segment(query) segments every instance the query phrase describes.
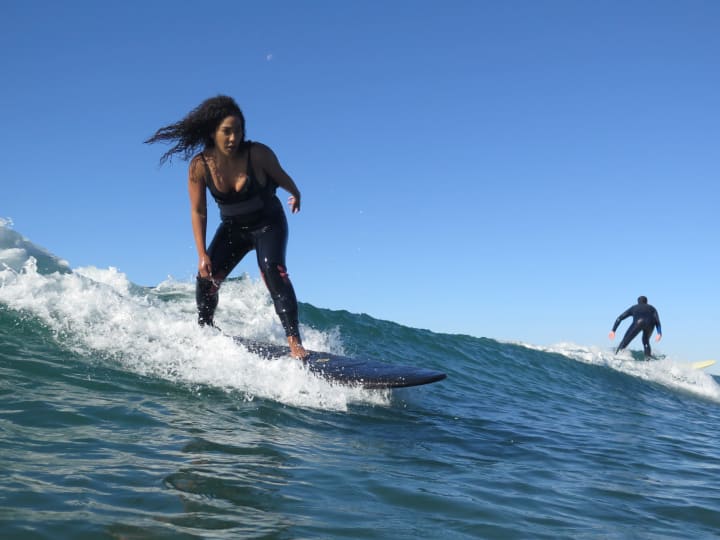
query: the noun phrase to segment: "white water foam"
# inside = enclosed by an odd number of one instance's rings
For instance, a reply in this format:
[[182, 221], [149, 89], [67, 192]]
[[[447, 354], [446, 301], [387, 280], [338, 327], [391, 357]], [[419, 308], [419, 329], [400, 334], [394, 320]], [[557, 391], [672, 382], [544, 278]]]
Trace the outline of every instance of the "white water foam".
[[576, 361], [594, 365], [605, 366], [628, 375], [659, 384], [674, 389], [690, 393], [713, 401], [720, 402], [720, 386], [711, 374], [701, 369], [694, 369], [691, 363], [667, 357], [658, 360], [646, 361], [636, 361], [627, 350], [616, 354], [612, 351], [593, 346], [583, 346], [570, 343], [560, 343], [550, 346], [541, 346], [522, 344], [524, 347], [545, 352], [559, 354]]
[[[223, 389], [250, 401], [257, 397], [274, 400], [288, 405], [344, 411], [350, 403], [389, 404], [391, 396], [389, 391], [367, 390], [334, 384], [310, 373], [291, 357], [269, 361], [261, 358], [236, 345], [229, 335], [240, 335], [249, 338], [283, 344], [285, 338], [264, 284], [246, 277], [223, 284], [216, 322], [223, 332], [197, 326], [193, 283], [168, 280], [153, 288], [142, 288], [132, 285], [125, 275], [114, 268], [102, 269], [87, 267], [64, 272], [38, 273], [36, 260], [28, 251], [18, 253], [0, 239], [0, 302], [12, 309], [38, 319], [54, 332], [59, 345], [93, 361], [103, 362], [145, 376], [157, 377], [195, 388], [206, 386]], [[303, 326], [301, 330], [306, 348], [343, 354], [338, 332], [322, 332]], [[19, 257], [26, 259], [18, 269]]]
[[11, 268], [18, 272], [29, 258], [39, 259], [48, 261], [60, 270], [65, 271], [69, 271], [69, 266], [67, 261], [58, 258], [43, 248], [35, 245], [20, 234], [12, 229], [13, 223], [11, 219], [0, 217], [0, 268]]

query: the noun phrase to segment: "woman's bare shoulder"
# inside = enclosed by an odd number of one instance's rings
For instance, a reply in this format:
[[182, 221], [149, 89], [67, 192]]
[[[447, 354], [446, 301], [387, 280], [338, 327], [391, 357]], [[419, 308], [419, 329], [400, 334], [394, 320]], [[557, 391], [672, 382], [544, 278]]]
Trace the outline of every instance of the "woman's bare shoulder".
[[257, 154], [259, 155], [264, 154], [268, 152], [272, 152], [269, 146], [261, 142], [255, 141], [250, 141], [250, 146], [252, 150], [253, 154]]
[[188, 168], [188, 174], [189, 180], [196, 183], [205, 181], [206, 174], [205, 161], [202, 153], [199, 153], [190, 160]]
[[274, 152], [270, 147], [263, 143], [255, 141], [252, 141], [251, 151], [253, 159], [257, 160], [258, 162], [267, 165], [274, 164], [277, 160], [276, 154]]

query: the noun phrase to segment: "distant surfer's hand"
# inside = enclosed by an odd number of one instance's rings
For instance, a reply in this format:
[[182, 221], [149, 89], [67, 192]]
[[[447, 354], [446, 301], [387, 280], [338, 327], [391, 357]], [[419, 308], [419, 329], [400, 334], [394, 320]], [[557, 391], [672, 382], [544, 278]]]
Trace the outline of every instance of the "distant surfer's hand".
[[659, 342], [661, 340], [662, 336], [661, 334], [657, 334], [656, 338], [656, 342]]
[[609, 339], [612, 340], [613, 340], [615, 336], [615, 332], [613, 331], [612, 330], [609, 334]]

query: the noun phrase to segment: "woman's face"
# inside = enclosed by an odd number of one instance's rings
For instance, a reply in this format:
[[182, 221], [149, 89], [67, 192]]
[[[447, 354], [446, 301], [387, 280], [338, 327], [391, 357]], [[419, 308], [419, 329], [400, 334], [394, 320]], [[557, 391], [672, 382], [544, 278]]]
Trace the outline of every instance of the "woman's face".
[[213, 137], [217, 150], [223, 154], [228, 155], [234, 154], [243, 140], [243, 127], [241, 118], [237, 116], [232, 115], [223, 119], [216, 130]]

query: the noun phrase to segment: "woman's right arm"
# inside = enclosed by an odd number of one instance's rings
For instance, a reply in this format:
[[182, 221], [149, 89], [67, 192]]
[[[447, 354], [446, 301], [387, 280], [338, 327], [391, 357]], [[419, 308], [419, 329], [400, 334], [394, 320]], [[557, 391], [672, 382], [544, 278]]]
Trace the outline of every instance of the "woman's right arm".
[[207, 278], [212, 276], [212, 272], [211, 263], [206, 250], [207, 208], [206, 194], [205, 171], [200, 157], [196, 156], [190, 163], [188, 174], [188, 188], [190, 201], [191, 219], [193, 234], [198, 255], [198, 276]]

